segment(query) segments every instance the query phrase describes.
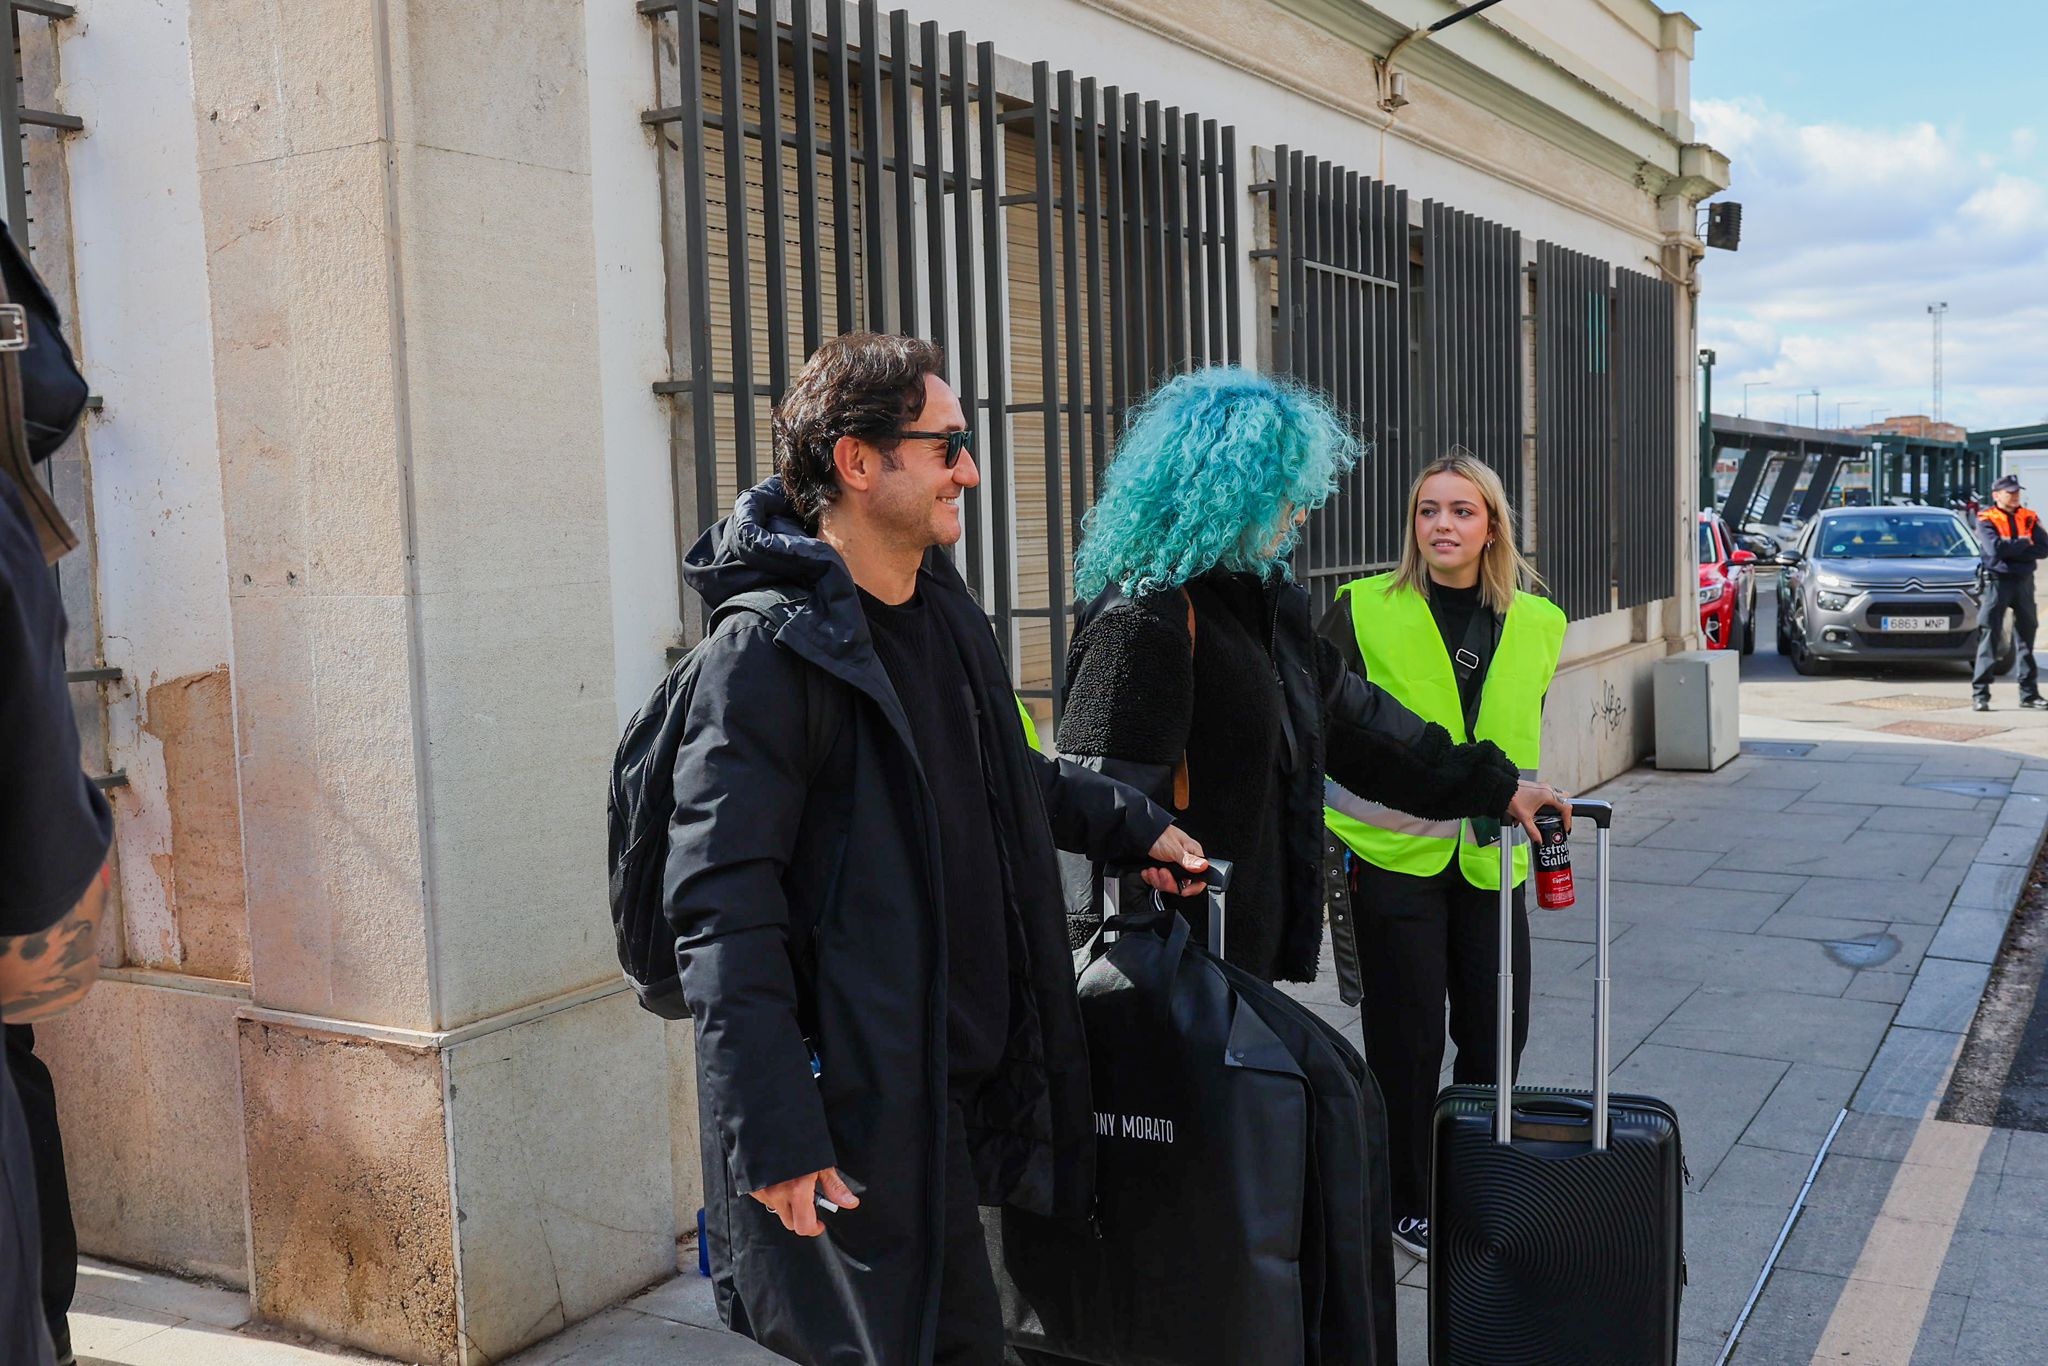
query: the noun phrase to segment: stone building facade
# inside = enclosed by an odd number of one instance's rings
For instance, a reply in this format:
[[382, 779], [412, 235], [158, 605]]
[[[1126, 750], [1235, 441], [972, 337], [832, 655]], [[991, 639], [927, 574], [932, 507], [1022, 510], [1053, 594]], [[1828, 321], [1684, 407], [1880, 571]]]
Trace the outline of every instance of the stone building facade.
[[[410, 1361], [492, 1362], [673, 1271], [699, 1201], [688, 1032], [644, 1015], [620, 985], [604, 913], [604, 782], [618, 731], [689, 633], [675, 579], [682, 504], [673, 192], [660, 170], [661, 25], [632, 0], [79, 0], [77, 15], [25, 44], [25, 60], [85, 130], [35, 144], [38, 261], [58, 278], [100, 406], [61, 471], [92, 544], [66, 569], [75, 665], [120, 669], [119, 680], [79, 685], [91, 771], [116, 773], [118, 912], [99, 989], [44, 1036], [62, 1093], [82, 1242], [91, 1253], [242, 1285], [269, 1319]], [[1687, 80], [1694, 25], [1643, 0], [1500, 6], [1404, 53], [1405, 105], [1382, 109], [1371, 59], [1450, 8], [1436, 0], [1197, 0], [1166, 7], [1118, 0], [959, 0], [911, 10], [993, 44], [1021, 100], [1033, 61], [1052, 60], [1233, 123], [1248, 254], [1263, 153], [1287, 143], [1670, 285], [1669, 522], [1668, 593], [1573, 622], [1546, 738], [1560, 780], [1582, 787], [1629, 766], [1648, 746], [1649, 664], [1697, 639], [1690, 554], [1696, 201], [1726, 185], [1726, 162], [1692, 137]], [[1255, 268], [1240, 261], [1245, 356], [1257, 363], [1265, 325]]]

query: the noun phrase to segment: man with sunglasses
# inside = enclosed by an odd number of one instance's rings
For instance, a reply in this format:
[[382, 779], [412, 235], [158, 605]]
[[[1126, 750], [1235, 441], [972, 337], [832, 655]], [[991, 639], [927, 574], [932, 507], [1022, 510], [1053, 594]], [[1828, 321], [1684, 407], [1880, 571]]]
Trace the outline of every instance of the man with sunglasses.
[[774, 417], [778, 476], [750, 491], [689, 553], [685, 577], [712, 613], [679, 756], [664, 896], [696, 1032], [707, 1240], [720, 1312], [729, 1325], [795, 1362], [994, 1366], [1003, 1360], [1003, 1324], [977, 1207], [1002, 1203], [1047, 1216], [1086, 1217], [1093, 1198], [1094, 1116], [1054, 845], [1112, 863], [1168, 862], [1145, 875], [1156, 888], [1194, 890], [1205, 867], [1199, 847], [1139, 792], [1075, 765], [1041, 757], [1026, 744], [1003, 651], [945, 551], [962, 539], [961, 497], [980, 482], [969, 426], [936, 347], [914, 338], [851, 333], [823, 345], [792, 383]]

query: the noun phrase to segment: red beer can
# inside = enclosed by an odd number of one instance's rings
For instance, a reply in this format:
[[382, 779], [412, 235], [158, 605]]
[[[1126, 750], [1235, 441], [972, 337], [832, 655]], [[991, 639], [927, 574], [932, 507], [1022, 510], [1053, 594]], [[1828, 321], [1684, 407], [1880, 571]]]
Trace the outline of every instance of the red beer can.
[[1552, 811], [1546, 810], [1537, 816], [1536, 825], [1542, 840], [1534, 849], [1535, 876], [1538, 904], [1543, 909], [1562, 909], [1576, 904], [1568, 841], [1561, 817]]

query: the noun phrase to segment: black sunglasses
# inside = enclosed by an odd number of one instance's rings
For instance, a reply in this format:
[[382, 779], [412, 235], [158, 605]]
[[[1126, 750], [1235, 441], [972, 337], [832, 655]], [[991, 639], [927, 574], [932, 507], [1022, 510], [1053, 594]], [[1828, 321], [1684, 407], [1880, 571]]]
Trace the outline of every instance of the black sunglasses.
[[907, 430], [896, 431], [892, 434], [895, 439], [926, 439], [946, 442], [945, 467], [952, 470], [957, 464], [962, 452], [972, 452], [974, 441], [971, 429], [943, 432]]

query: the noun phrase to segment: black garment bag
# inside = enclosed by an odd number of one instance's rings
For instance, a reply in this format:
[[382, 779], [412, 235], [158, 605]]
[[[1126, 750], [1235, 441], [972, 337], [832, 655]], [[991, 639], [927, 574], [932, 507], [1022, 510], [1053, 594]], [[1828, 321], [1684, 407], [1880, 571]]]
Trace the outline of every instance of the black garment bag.
[[[1440, 1366], [1666, 1366], [1676, 1361], [1684, 1269], [1681, 1225], [1684, 1170], [1676, 1111], [1651, 1096], [1608, 1094], [1610, 803], [1575, 801], [1572, 816], [1597, 824], [1598, 855], [1595, 1085], [1592, 1092], [1513, 1085], [1512, 971], [1501, 973], [1497, 1086], [1457, 1085], [1442, 1090], [1434, 1112], [1429, 1300], [1430, 1360]], [[1510, 964], [1512, 855], [1517, 829], [1508, 826], [1501, 841], [1501, 962]]]
[[[1105, 1366], [1381, 1366], [1371, 1219], [1385, 1202], [1384, 1118], [1371, 1130], [1379, 1099], [1358, 1052], [1299, 1002], [1220, 960], [1225, 931], [1220, 892], [1210, 899], [1210, 950], [1193, 944], [1186, 920], [1165, 908], [1108, 918], [1098, 939], [1084, 950], [1079, 990], [1090, 1047], [1098, 1140], [1098, 1208], [1091, 1222], [1046, 1220], [1008, 1209], [985, 1211], [1010, 1340], [1037, 1361], [1062, 1360]], [[1383, 1260], [1387, 1341], [1392, 1342], [1391, 1258]]]

